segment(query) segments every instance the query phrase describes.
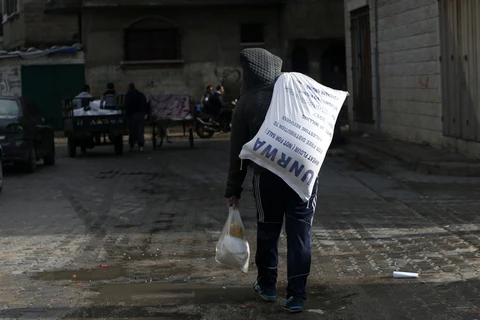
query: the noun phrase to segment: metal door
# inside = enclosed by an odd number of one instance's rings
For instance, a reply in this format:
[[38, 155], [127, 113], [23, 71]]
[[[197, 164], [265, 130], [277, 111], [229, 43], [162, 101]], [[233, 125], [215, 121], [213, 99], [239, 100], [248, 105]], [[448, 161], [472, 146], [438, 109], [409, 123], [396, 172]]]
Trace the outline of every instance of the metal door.
[[441, 42], [441, 52], [443, 131], [443, 135], [472, 141], [480, 141], [480, 39], [480, 19], [480, 4], [478, 0], [439, 0]]
[[353, 99], [354, 120], [358, 122], [373, 122], [372, 76], [371, 57], [370, 17], [368, 6], [351, 12], [351, 30], [352, 52]]
[[85, 83], [85, 71], [84, 64], [66, 64], [64, 65], [44, 65], [22, 66], [22, 96], [31, 100], [39, 107], [45, 117], [49, 119], [49, 123], [55, 129], [62, 129], [63, 124], [62, 117], [62, 99], [73, 97], [80, 93]]

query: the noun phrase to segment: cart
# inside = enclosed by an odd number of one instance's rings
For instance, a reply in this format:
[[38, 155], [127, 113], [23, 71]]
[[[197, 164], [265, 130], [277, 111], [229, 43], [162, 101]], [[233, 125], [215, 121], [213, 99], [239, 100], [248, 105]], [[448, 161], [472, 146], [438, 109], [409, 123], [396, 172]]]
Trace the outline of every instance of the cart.
[[[128, 134], [127, 120], [122, 108], [119, 108], [119, 114], [97, 115], [75, 115], [74, 110], [78, 107], [77, 103], [79, 98], [74, 99], [65, 99], [62, 101], [63, 107], [63, 117], [64, 133], [68, 140], [68, 153], [71, 158], [76, 156], [77, 147], [81, 148], [82, 153], [86, 153], [86, 149], [92, 149], [96, 146], [105, 145], [114, 145], [115, 154], [119, 155], [123, 155], [123, 136]], [[86, 110], [93, 99], [89, 98], [81, 98], [82, 109]]]
[[193, 116], [193, 107], [190, 102], [190, 96], [185, 94], [172, 94], [168, 95], [156, 94], [148, 94], [147, 98], [149, 105], [149, 116], [150, 124], [152, 127], [152, 137], [153, 149], [156, 150], [162, 146], [165, 139], [170, 143], [173, 137], [168, 135], [168, 128], [175, 125], [181, 124], [183, 128], [183, 134], [181, 138], [188, 137], [190, 148], [194, 148], [194, 134], [195, 120]]

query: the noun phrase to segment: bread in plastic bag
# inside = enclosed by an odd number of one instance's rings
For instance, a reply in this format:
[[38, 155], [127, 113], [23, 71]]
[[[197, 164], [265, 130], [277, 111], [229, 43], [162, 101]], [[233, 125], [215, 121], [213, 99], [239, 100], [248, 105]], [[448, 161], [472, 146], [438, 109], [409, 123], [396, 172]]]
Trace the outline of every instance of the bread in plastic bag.
[[244, 227], [238, 209], [234, 207], [230, 207], [228, 217], [225, 225], [223, 229], [216, 247], [216, 255], [215, 259], [219, 263], [233, 268], [242, 270], [246, 274], [248, 271], [250, 256], [250, 251], [249, 244], [245, 236]]

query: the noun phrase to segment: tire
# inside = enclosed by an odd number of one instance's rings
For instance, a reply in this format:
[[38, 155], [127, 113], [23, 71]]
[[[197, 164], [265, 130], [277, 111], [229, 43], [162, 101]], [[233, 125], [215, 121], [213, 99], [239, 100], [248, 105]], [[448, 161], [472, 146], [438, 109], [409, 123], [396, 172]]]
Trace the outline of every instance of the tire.
[[24, 164], [24, 171], [27, 173], [34, 173], [36, 170], [36, 155], [35, 148], [33, 145], [29, 153], [29, 157], [27, 163]]
[[52, 166], [55, 165], [56, 158], [55, 145], [53, 141], [52, 143], [52, 148], [51, 152], [48, 156], [44, 157], [44, 165], [48, 166]]
[[123, 153], [123, 149], [124, 145], [123, 140], [123, 136], [117, 136], [113, 138], [113, 141], [115, 153], [117, 155], [122, 155]]
[[69, 135], [68, 138], [68, 154], [70, 158], [75, 158], [76, 156], [76, 149], [75, 140], [72, 135]]
[[0, 194], [2, 193], [3, 187], [4, 176], [3, 175], [3, 162], [1, 158], [0, 159]]
[[199, 123], [197, 123], [195, 127], [196, 131], [197, 134], [200, 138], [205, 139], [211, 138], [214, 134], [216, 132], [210, 131], [205, 131], [204, 129], [204, 125]]

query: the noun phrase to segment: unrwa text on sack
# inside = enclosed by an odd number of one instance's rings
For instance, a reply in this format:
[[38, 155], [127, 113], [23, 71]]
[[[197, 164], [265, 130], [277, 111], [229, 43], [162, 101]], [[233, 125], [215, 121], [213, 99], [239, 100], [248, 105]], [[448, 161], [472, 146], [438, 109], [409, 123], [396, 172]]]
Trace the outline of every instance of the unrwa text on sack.
[[[275, 162], [277, 155], [279, 151], [277, 148], [273, 148], [270, 144], [257, 138], [253, 147], [253, 151], [257, 151], [264, 147], [260, 154], [262, 156], [270, 161]], [[305, 169], [305, 165], [301, 164], [295, 160], [291, 165], [288, 170], [290, 173], [294, 173], [295, 177], [299, 177]], [[319, 160], [312, 156], [307, 152], [299, 147], [295, 147], [294, 152], [302, 156], [309, 161], [317, 165], [319, 164]], [[278, 165], [284, 169], [288, 167], [292, 161], [292, 157], [286, 155], [285, 153], [281, 152], [280, 157], [277, 162]], [[304, 182], [308, 179], [307, 184], [310, 184], [315, 174], [313, 170], [307, 170], [301, 180]]]
[[[289, 149], [300, 155], [304, 157], [308, 160], [317, 165], [319, 163], [317, 159], [309, 154], [308, 152], [298, 147], [294, 144], [287, 140], [286, 140], [279, 135], [275, 133], [269, 129], [266, 129], [265, 133], [271, 138], [278, 142]], [[293, 135], [302, 142], [306, 143], [309, 146], [316, 150], [317, 152], [322, 153], [324, 150], [309, 140], [300, 135], [297, 135], [294, 131], [289, 131], [289, 133]], [[280, 128], [285, 126], [280, 126]], [[271, 145], [270, 148], [271, 150]], [[255, 150], [256, 151], [259, 149]]]

